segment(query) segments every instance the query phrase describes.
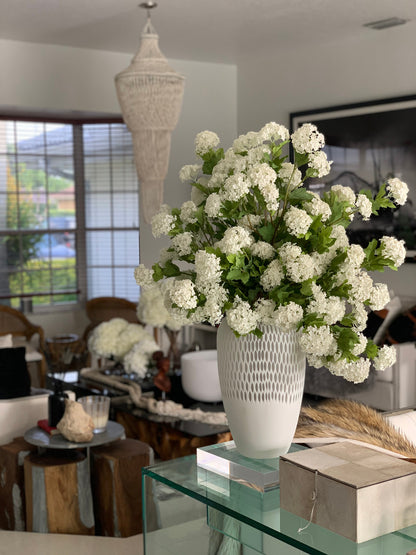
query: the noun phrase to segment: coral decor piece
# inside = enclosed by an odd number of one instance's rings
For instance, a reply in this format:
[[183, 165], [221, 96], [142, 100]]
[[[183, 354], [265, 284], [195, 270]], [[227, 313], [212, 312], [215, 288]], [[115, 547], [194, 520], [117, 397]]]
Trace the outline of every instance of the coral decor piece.
[[67, 440], [79, 443], [92, 441], [94, 426], [91, 416], [86, 413], [80, 403], [67, 399], [65, 403], [65, 412], [62, 418], [57, 425], [58, 430]]
[[167, 173], [170, 153], [171, 134], [177, 124], [181, 110], [185, 79], [171, 68], [158, 46], [158, 36], [149, 18], [141, 34], [141, 44], [129, 67], [117, 74], [115, 78], [116, 89], [124, 120], [132, 135], [136, 169], [140, 184], [140, 200], [145, 220], [150, 223], [151, 218], [159, 209], [163, 201], [163, 184]]
[[[150, 269], [141, 264], [135, 270], [136, 281], [144, 291], [158, 282], [163, 284], [165, 304], [169, 312], [188, 324], [207, 322], [217, 326], [224, 317], [236, 336], [262, 335], [261, 325], [276, 326], [284, 332], [296, 330], [300, 347], [313, 367], [325, 366], [333, 373], [355, 383], [365, 381], [372, 362], [376, 370], [384, 370], [395, 362], [395, 347], [378, 347], [362, 333], [366, 326], [368, 309], [380, 310], [389, 302], [389, 293], [386, 283], [374, 283], [370, 273], [390, 268], [395, 270], [404, 262], [406, 253], [403, 241], [387, 235], [371, 241], [366, 248], [350, 243], [346, 230], [355, 217], [367, 221], [382, 209], [394, 209], [407, 201], [408, 186], [396, 176], [388, 180], [374, 197], [370, 190], [355, 192], [350, 188], [337, 184], [321, 196], [304, 185], [306, 178], [323, 176], [329, 173], [331, 164], [323, 150], [325, 139], [315, 125], [306, 123], [292, 134], [282, 125], [270, 121], [258, 132], [250, 132], [237, 138], [227, 152], [220, 148], [218, 135], [210, 131], [199, 132], [195, 140], [195, 152], [201, 163], [183, 166], [179, 178], [192, 186], [191, 199], [177, 209], [164, 205], [151, 221], [154, 238], [168, 235], [171, 245], [162, 251], [159, 262]], [[289, 146], [293, 152], [293, 163], [288, 158]]]

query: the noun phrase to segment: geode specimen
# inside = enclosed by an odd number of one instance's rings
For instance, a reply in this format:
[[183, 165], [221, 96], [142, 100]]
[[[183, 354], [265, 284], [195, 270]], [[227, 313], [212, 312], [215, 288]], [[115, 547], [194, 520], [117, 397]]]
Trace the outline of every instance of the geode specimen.
[[91, 417], [84, 410], [80, 403], [67, 399], [65, 402], [65, 412], [62, 418], [57, 425], [57, 428], [64, 437], [70, 441], [77, 442], [87, 442], [92, 441], [94, 425]]

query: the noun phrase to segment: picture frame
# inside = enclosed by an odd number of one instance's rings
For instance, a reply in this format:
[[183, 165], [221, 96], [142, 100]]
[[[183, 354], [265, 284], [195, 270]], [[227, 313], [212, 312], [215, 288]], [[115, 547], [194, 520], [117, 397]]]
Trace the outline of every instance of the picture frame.
[[290, 114], [290, 124], [292, 132], [305, 123], [313, 123], [325, 137], [325, 151], [329, 160], [333, 161], [330, 174], [322, 178], [309, 179], [305, 185], [313, 190], [323, 192], [338, 183], [352, 188], [355, 193], [368, 188], [375, 194], [381, 185], [392, 177], [397, 177], [409, 185], [409, 194], [407, 203], [394, 210], [381, 210], [378, 217], [365, 222], [358, 218], [352, 223], [348, 230], [351, 241], [366, 246], [372, 238], [380, 239], [384, 235], [391, 235], [404, 240], [407, 252], [406, 261], [416, 263], [416, 95], [405, 96], [294, 112]]

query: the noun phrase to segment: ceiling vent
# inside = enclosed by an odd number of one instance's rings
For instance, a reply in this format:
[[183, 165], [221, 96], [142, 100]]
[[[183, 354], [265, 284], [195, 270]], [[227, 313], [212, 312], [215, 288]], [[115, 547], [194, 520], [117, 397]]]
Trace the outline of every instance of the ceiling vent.
[[368, 27], [372, 29], [379, 30], [380, 30], [388, 28], [399, 25], [405, 24], [408, 20], [396, 17], [393, 17], [369, 23], [363, 25], [364, 27]]

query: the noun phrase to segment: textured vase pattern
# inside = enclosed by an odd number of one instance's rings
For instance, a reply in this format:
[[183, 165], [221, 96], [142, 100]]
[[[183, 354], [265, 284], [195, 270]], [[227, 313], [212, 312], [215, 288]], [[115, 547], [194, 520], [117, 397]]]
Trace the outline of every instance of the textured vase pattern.
[[252, 334], [237, 338], [224, 319], [219, 328], [217, 338], [219, 376], [223, 401], [233, 438], [240, 453], [251, 458], [272, 458], [287, 452], [293, 439], [299, 415], [304, 387], [305, 371], [305, 356], [299, 349], [296, 332], [283, 332], [273, 326], [262, 326], [263, 338], [258, 338]]

